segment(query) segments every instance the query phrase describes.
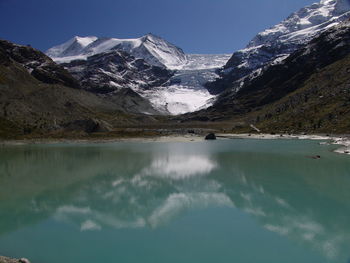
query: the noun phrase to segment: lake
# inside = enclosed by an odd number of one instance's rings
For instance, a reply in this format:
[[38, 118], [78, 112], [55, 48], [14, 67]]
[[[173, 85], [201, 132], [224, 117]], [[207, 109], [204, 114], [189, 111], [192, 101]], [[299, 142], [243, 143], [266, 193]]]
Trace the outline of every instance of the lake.
[[[331, 152], [338, 146], [320, 145], [320, 141], [298, 140], [269, 140], [237, 139], [190, 143], [170, 142], [126, 142], [99, 144], [66, 144], [3, 146], [0, 150], [0, 255], [29, 258], [32, 263], [94, 263], [98, 262], [145, 263], [222, 263], [226, 262], [245, 263], [314, 263], [350, 263], [350, 157]], [[313, 159], [314, 155], [320, 155], [322, 159]]]

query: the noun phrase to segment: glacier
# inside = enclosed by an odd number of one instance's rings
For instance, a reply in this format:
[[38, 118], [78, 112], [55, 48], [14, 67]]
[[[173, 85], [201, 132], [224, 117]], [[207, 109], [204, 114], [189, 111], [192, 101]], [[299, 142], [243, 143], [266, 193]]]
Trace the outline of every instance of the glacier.
[[169, 85], [165, 86], [143, 91], [140, 94], [149, 99], [156, 109], [175, 115], [191, 112], [206, 108], [212, 105], [215, 100], [216, 96], [209, 93], [209, 91], [203, 86], [209, 81], [213, 81], [219, 76], [216, 72], [218, 68], [222, 67], [228, 60], [232, 54], [187, 54], [187, 62], [182, 65], [178, 65], [174, 75], [169, 81]]

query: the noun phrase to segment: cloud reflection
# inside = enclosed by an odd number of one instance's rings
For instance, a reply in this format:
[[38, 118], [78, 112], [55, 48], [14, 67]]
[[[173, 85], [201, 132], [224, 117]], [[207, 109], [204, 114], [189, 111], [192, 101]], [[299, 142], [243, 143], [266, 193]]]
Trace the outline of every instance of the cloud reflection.
[[172, 194], [166, 199], [162, 205], [155, 209], [149, 218], [148, 221], [152, 227], [156, 227], [170, 221], [173, 218], [178, 215], [182, 212], [189, 209], [198, 208], [203, 208], [213, 206], [224, 206], [233, 207], [234, 205], [230, 198], [224, 194], [220, 193], [179, 193], [177, 194]]
[[81, 224], [80, 230], [83, 231], [92, 231], [101, 230], [101, 226], [94, 222], [95, 221], [89, 220], [87, 220]]
[[214, 170], [218, 166], [215, 162], [209, 159], [208, 156], [200, 155], [190, 155], [190, 156], [182, 154], [183, 155], [177, 154], [168, 154], [164, 156], [158, 156], [153, 159], [151, 165], [143, 170], [140, 174], [154, 176], [165, 177], [173, 179], [182, 179], [193, 176], [200, 175], [205, 175], [209, 173]]

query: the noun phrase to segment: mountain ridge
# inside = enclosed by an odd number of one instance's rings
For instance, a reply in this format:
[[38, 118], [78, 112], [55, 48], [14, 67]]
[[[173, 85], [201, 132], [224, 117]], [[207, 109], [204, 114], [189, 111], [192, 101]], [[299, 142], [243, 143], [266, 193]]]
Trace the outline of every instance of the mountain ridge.
[[129, 39], [108, 38], [108, 37], [99, 38], [94, 36], [84, 37], [75, 36], [75, 37], [60, 45], [48, 49], [45, 53], [59, 63], [69, 62], [73, 60], [86, 59], [87, 57], [109, 51], [114, 49], [124, 51], [132, 55], [136, 58], [141, 58], [154, 66], [165, 67], [171, 69], [179, 65], [184, 64], [187, 60], [186, 56], [182, 49], [181, 49], [162, 38], [150, 33], [149, 33], [139, 38]]
[[265, 66], [260, 75], [254, 78], [245, 80], [241, 88], [237, 91], [229, 89], [220, 94], [214, 105], [205, 110], [179, 117], [183, 121], [191, 121], [200, 120], [210, 122], [220, 122], [245, 123], [237, 125], [239, 131], [241, 125], [245, 132], [250, 131], [250, 123], [266, 132], [312, 132], [347, 133], [350, 129], [350, 102], [350, 78], [348, 74], [350, 70], [350, 19], [330, 28], [294, 52], [284, 60], [277, 64]]
[[287, 57], [293, 52], [319, 34], [323, 31], [350, 18], [350, 4], [348, 0], [322, 0], [322, 1], [305, 7], [293, 13], [281, 22], [257, 34], [248, 44], [245, 48], [234, 52], [232, 56], [222, 70], [219, 71], [220, 78], [213, 82], [206, 85], [209, 91], [213, 94], [218, 94], [227, 89], [234, 89], [239, 90], [242, 84], [241, 83], [246, 77], [250, 78], [258, 75], [263, 67], [269, 64], [278, 63]]
[[[34, 131], [50, 132], [63, 129], [93, 131], [99, 125], [107, 130], [123, 125], [147, 125], [147, 120], [160, 126], [194, 125], [211, 127], [243, 122], [248, 131], [251, 124], [269, 131], [273, 129], [303, 132], [330, 131], [343, 132], [350, 127], [345, 123], [348, 119], [348, 74], [350, 47], [350, 3], [346, 0], [323, 0], [319, 3], [302, 8], [275, 26], [260, 33], [242, 50], [235, 52], [224, 66], [229, 55], [198, 55], [184, 54], [182, 50], [162, 39], [151, 34], [135, 39], [122, 40], [113, 38], [76, 37], [48, 51], [54, 60], [30, 47], [22, 46], [5, 41], [0, 42], [0, 126], [7, 127], [16, 126], [23, 133]], [[203, 87], [207, 81], [214, 81], [207, 85], [212, 94]], [[315, 117], [315, 122], [307, 121], [307, 116]], [[314, 109], [323, 106], [319, 113]], [[163, 115], [181, 115], [175, 117]]]
[[[151, 102], [154, 108], [163, 114], [179, 114], [197, 110], [212, 104], [212, 97], [203, 85], [208, 81], [212, 81], [217, 77], [216, 69], [224, 65], [229, 58], [227, 54], [217, 55], [200, 55], [186, 54], [179, 48], [158, 36], [151, 33], [139, 38], [131, 39], [101, 38], [91, 37], [75, 37], [65, 43], [49, 49], [46, 54], [51, 55], [52, 59], [66, 67], [75, 77], [84, 83], [92, 83], [93, 89], [97, 92], [108, 91], [112, 92], [118, 89], [129, 88]], [[111, 55], [114, 51], [116, 56], [113, 62]], [[85, 88], [92, 91], [91, 86]], [[100, 58], [96, 64], [96, 57]], [[87, 72], [94, 72], [88, 76]], [[129, 59], [131, 56], [135, 60]]]

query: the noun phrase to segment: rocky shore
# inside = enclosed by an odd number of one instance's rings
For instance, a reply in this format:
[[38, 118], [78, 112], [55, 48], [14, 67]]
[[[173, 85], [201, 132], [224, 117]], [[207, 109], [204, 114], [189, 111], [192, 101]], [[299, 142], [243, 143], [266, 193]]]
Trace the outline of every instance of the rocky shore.
[[215, 133], [215, 130], [207, 130], [193, 131], [180, 133], [170, 132], [163, 135], [158, 134], [151, 136], [123, 137], [125, 138], [97, 138], [75, 139], [35, 139], [13, 140], [8, 140], [0, 141], [0, 146], [9, 145], [41, 144], [58, 144], [63, 143], [68, 144], [103, 143], [126, 142], [193, 142], [204, 141], [209, 134], [213, 134], [218, 139], [289, 139], [312, 140], [323, 140], [330, 144], [341, 145], [335, 152], [345, 154], [350, 154], [350, 135], [313, 135], [291, 134], [271, 134], [257, 133], [247, 134]]
[[217, 138], [236, 139], [288, 139], [311, 140], [323, 140], [328, 141], [327, 144], [331, 144], [340, 145], [341, 147], [335, 150], [335, 152], [345, 154], [350, 154], [350, 135], [331, 135], [333, 136], [327, 135], [306, 135], [290, 134], [292, 135], [284, 134], [217, 134]]
[[0, 263], [30, 263], [30, 261], [29, 260], [24, 258], [18, 259], [14, 259], [6, 257], [0, 256]]

